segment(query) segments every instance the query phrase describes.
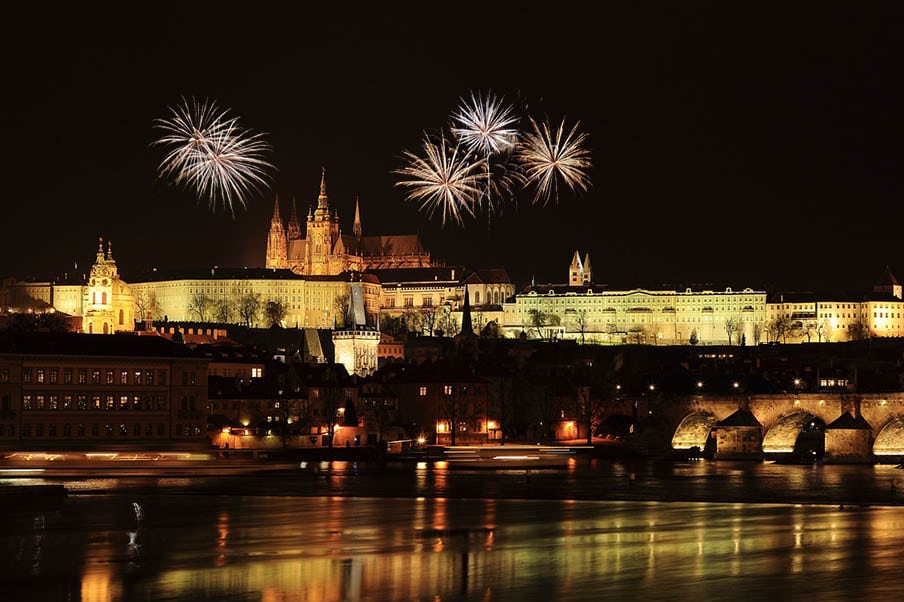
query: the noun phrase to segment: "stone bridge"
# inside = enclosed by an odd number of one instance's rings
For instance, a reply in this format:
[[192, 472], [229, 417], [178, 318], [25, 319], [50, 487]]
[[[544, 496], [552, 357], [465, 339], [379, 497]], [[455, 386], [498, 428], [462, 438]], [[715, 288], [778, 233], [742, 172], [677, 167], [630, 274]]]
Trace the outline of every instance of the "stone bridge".
[[711, 450], [716, 458], [754, 458], [791, 456], [802, 452], [824, 454], [826, 462], [868, 462], [875, 461], [898, 462], [904, 459], [904, 392], [877, 394], [862, 394], [845, 392], [768, 395], [691, 396], [662, 398], [644, 396], [636, 399], [622, 398], [610, 407], [608, 414], [630, 416], [640, 429], [650, 428], [671, 433], [670, 446], [677, 451], [695, 447]]

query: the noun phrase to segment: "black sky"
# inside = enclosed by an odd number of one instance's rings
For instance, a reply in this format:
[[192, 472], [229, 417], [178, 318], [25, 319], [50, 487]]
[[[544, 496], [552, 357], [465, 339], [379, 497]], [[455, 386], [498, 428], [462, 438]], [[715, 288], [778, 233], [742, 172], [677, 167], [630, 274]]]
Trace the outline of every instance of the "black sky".
[[[211, 213], [188, 192], [155, 179], [160, 156], [151, 124], [183, 96], [208, 97], [232, 109], [248, 127], [269, 133], [278, 170], [273, 189], [283, 199], [297, 198], [300, 212], [316, 199], [321, 164], [327, 166], [330, 197], [349, 231], [356, 195], [360, 195], [365, 234], [419, 232], [434, 255], [450, 264], [505, 265], [520, 284], [563, 280], [574, 249], [590, 250], [597, 280], [617, 285], [712, 282], [771, 289], [866, 288], [886, 263], [904, 274], [900, 242], [904, 172], [903, 20], [899, 11], [836, 9], [814, 3], [809, 7], [728, 3], [601, 3], [580, 10], [562, 2], [531, 10], [516, 3], [379, 5], [363, 8], [336, 2], [317, 10], [301, 4], [289, 13], [268, 5], [234, 9], [157, 5], [124, 13], [77, 4], [67, 8], [36, 7], [8, 13], [1, 43], [6, 61], [0, 117], [5, 135], [0, 274], [45, 276], [84, 267], [92, 259], [97, 235], [111, 239], [124, 278], [153, 266], [262, 265], [273, 194], [254, 199], [234, 217]], [[593, 150], [593, 189], [582, 196], [564, 195], [556, 206], [530, 207], [528, 196], [488, 224], [470, 221], [463, 229], [426, 221], [393, 185], [403, 149], [416, 149], [423, 131], [441, 128], [462, 95], [487, 88], [527, 105], [530, 115], [582, 120]]]

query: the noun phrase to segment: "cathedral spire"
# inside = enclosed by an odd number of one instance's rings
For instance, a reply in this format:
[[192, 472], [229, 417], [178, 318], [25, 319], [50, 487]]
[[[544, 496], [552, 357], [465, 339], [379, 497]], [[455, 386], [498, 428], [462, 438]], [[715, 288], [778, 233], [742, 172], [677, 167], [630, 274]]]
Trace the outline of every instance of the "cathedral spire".
[[460, 332], [460, 336], [474, 336], [470, 307], [468, 287], [466, 283], [464, 294], [464, 300], [462, 312], [462, 322]]
[[272, 222], [277, 223], [277, 222], [281, 223], [281, 219], [278, 198], [278, 194], [275, 196], [274, 211], [272, 219]]
[[287, 235], [289, 240], [301, 238], [301, 229], [297, 218], [296, 201], [293, 197], [290, 218], [287, 227]]
[[100, 264], [105, 261], [105, 257], [103, 245], [103, 238], [99, 236], [98, 241], [97, 259], [96, 263]]
[[112, 251], [112, 243], [109, 239], [107, 242], [107, 259], [110, 263], [114, 261]]
[[325, 173], [325, 167], [322, 167], [322, 178], [320, 186], [320, 193], [318, 199], [318, 210], [322, 209], [328, 211], [328, 200], [326, 188]]
[[356, 239], [360, 241], [362, 234], [362, 230], [360, 216], [359, 203], [359, 199], [356, 195], [356, 204], [354, 221], [353, 230]]

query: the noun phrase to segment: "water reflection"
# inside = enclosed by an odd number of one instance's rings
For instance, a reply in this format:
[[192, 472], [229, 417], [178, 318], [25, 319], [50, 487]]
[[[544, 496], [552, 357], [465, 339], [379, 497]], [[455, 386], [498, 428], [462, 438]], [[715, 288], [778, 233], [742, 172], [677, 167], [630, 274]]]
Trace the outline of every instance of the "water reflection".
[[450, 500], [442, 498], [254, 497], [149, 495], [141, 499], [145, 519], [137, 521], [128, 496], [108, 495], [72, 498], [58, 511], [43, 513], [22, 507], [0, 514], [0, 556], [9, 561], [0, 580], [6, 592], [39, 599], [61, 597], [98, 601], [127, 599], [182, 600], [188, 599], [335, 600], [436, 599], [535, 600], [592, 600], [601, 596], [666, 600], [719, 598], [728, 584], [746, 599], [804, 596], [836, 600], [853, 591], [867, 599], [904, 586], [898, 563], [904, 530], [904, 513], [901, 509], [824, 506], [533, 500]]

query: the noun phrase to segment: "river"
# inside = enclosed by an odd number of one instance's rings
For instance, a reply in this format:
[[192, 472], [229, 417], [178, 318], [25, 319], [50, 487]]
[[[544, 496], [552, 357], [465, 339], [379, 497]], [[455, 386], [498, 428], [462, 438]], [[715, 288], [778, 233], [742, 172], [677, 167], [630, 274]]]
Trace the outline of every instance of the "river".
[[4, 480], [10, 484], [64, 482], [71, 495], [59, 505], [19, 504], [0, 511], [0, 585], [7, 600], [259, 600], [263, 601], [392, 600], [720, 600], [732, 597], [748, 600], [815, 598], [819, 600], [898, 599], [904, 587], [900, 556], [904, 546], [904, 510], [890, 484], [903, 472], [888, 466], [790, 466], [729, 462], [635, 463], [577, 460], [563, 470], [457, 470], [429, 464], [315, 463], [289, 471], [203, 477], [163, 475], [112, 477], [103, 474]]

